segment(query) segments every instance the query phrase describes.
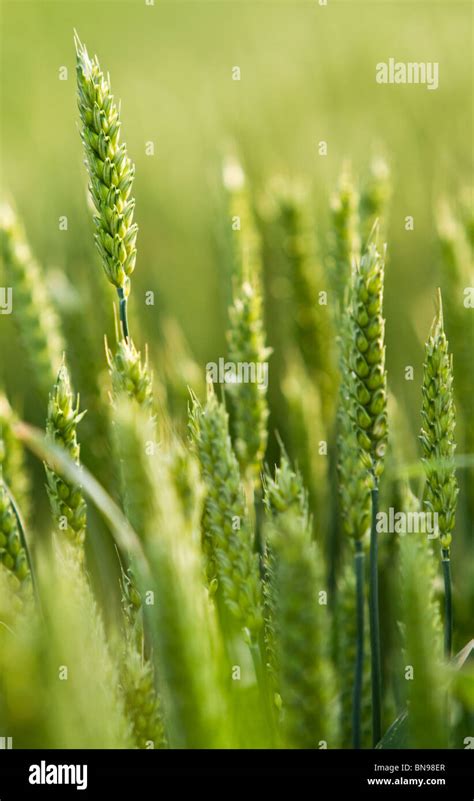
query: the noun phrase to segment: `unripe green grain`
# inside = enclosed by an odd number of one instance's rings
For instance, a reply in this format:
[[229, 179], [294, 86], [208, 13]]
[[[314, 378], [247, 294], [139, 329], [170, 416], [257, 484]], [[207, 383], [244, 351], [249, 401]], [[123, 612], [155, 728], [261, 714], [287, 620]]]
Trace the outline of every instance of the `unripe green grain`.
[[75, 35], [77, 61], [76, 71], [77, 75], [78, 105], [82, 123], [81, 136], [84, 147], [87, 168], [90, 180], [89, 190], [97, 213], [93, 218], [96, 228], [95, 241], [100, 254], [105, 272], [110, 282], [127, 297], [130, 289], [130, 277], [135, 267], [137, 226], [133, 221], [135, 200], [130, 197], [135, 169], [127, 153], [126, 145], [120, 142], [120, 113], [111, 91], [110, 83], [101, 70], [97, 57], [90, 59], [86, 48]]
[[387, 440], [386, 384], [384, 330], [384, 320], [382, 315], [384, 267], [384, 259], [379, 253], [374, 242], [370, 242], [355, 272], [352, 296], [352, 312], [353, 344], [348, 360], [348, 366], [351, 371], [350, 386], [352, 401], [352, 414], [357, 440], [367, 466], [377, 478], [382, 473]]

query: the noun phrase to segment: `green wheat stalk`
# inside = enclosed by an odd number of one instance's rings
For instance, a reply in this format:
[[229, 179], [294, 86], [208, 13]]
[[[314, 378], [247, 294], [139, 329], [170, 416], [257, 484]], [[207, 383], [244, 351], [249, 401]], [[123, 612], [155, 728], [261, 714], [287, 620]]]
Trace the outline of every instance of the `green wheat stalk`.
[[380, 640], [378, 586], [378, 543], [376, 527], [378, 508], [378, 481], [382, 472], [387, 442], [387, 398], [386, 385], [383, 304], [384, 259], [378, 251], [374, 241], [370, 241], [366, 250], [354, 272], [352, 298], [353, 345], [350, 359], [351, 379], [352, 412], [358, 445], [371, 480], [372, 515], [370, 545], [370, 575], [369, 616], [371, 637], [373, 713], [373, 745], [381, 739], [381, 685]]

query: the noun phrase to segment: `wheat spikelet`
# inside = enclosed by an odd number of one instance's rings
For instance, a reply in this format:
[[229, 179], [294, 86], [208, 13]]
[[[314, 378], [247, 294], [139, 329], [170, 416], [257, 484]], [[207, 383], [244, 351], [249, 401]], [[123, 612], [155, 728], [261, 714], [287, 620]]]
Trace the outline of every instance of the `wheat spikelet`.
[[[51, 443], [64, 449], [76, 464], [80, 465], [80, 448], [77, 438], [77, 426], [86, 412], [79, 412], [79, 397], [74, 401], [68, 370], [64, 362], [59, 371], [49, 399], [46, 429], [47, 437]], [[81, 486], [69, 483], [46, 465], [47, 488], [55, 524], [57, 531], [64, 531], [68, 540], [76, 546], [76, 552], [82, 560], [87, 521], [87, 510]]]

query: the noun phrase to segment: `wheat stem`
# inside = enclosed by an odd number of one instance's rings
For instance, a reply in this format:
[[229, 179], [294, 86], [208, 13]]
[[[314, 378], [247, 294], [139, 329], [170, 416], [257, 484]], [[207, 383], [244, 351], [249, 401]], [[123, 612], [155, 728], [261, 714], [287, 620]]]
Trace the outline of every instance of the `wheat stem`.
[[444, 581], [445, 597], [445, 612], [444, 631], [445, 653], [447, 658], [450, 659], [452, 654], [452, 643], [453, 621], [451, 570], [450, 549], [442, 549], [442, 564]]
[[370, 627], [371, 651], [372, 693], [373, 746], [377, 744], [381, 737], [381, 668], [380, 645], [379, 601], [378, 578], [378, 539], [376, 526], [378, 510], [378, 499], [379, 493], [377, 481], [374, 477], [375, 486], [371, 489], [372, 511], [372, 517], [370, 541], [369, 613]]
[[128, 340], [129, 336], [128, 320], [127, 311], [127, 298], [124, 292], [123, 288], [119, 287], [117, 290], [119, 298], [119, 305], [120, 321], [122, 326], [122, 330], [124, 339]]
[[354, 681], [353, 696], [352, 722], [353, 734], [353, 747], [357, 749], [361, 748], [361, 715], [363, 676], [364, 654], [364, 568], [365, 558], [362, 541], [357, 539], [355, 546], [354, 567], [356, 583], [356, 655]]

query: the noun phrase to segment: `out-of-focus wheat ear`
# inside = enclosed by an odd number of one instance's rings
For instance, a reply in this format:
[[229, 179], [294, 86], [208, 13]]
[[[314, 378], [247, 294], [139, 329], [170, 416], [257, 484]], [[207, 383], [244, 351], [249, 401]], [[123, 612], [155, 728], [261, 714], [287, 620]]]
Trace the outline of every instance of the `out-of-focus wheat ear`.
[[64, 345], [59, 319], [49, 296], [44, 274], [32, 255], [21, 226], [12, 208], [5, 203], [0, 209], [0, 249], [4, 266], [4, 283], [11, 291], [11, 312], [13, 319], [19, 330], [38, 389], [46, 395], [54, 381], [61, 364]]
[[439, 532], [445, 588], [445, 647], [447, 655], [451, 656], [453, 619], [451, 591], [450, 562], [450, 549], [455, 522], [457, 499], [459, 490], [456, 476], [454, 460], [455, 448], [455, 414], [453, 380], [453, 364], [444, 330], [441, 292], [438, 290], [437, 311], [425, 349], [425, 359], [423, 367], [422, 406], [422, 427], [420, 437], [423, 450], [426, 481], [424, 496], [424, 506], [432, 515], [436, 515], [437, 528]]
[[212, 388], [204, 407], [194, 397], [190, 413], [190, 429], [192, 442], [200, 463], [202, 478], [206, 488], [203, 521], [203, 540], [207, 561], [207, 573], [211, 583], [217, 583], [217, 592], [232, 615], [255, 641], [262, 626], [261, 590], [258, 557], [254, 550], [254, 540], [237, 460], [233, 450], [228, 430], [228, 416], [223, 405], [219, 403]]
[[[243, 171], [237, 161], [224, 165], [224, 183], [229, 199], [229, 210], [233, 223], [233, 244], [232, 305], [229, 310], [228, 351], [228, 361], [233, 364], [233, 373], [226, 382], [225, 386], [230, 398], [231, 410], [231, 426], [235, 449], [246, 486], [253, 489], [259, 486], [259, 478], [268, 438], [267, 425], [269, 413], [267, 400], [268, 378], [268, 358], [272, 350], [265, 346], [262, 293], [262, 270], [259, 239]], [[249, 490], [249, 501], [252, 494]]]
[[272, 220], [286, 266], [284, 276], [288, 283], [288, 290], [291, 295], [291, 321], [295, 342], [301, 353], [310, 374], [320, 387], [324, 418], [326, 426], [333, 420], [334, 399], [337, 384], [335, 344], [336, 340], [331, 312], [329, 288], [317, 254], [314, 233], [314, 223], [311, 213], [308, 186], [276, 176], [268, 189], [267, 205], [273, 209]]
[[442, 662], [443, 649], [442, 640], [442, 629], [438, 606], [435, 599], [433, 562], [427, 543], [412, 535], [407, 535], [400, 540], [401, 590], [398, 594], [401, 612], [401, 619], [404, 642], [404, 685], [407, 690], [409, 735], [411, 748], [444, 748], [448, 746], [447, 739], [448, 724], [445, 719], [446, 679]]
[[285, 354], [285, 369], [281, 389], [286, 403], [287, 417], [289, 450], [301, 473], [304, 485], [308, 493], [310, 507], [314, 512], [313, 526], [321, 535], [328, 529], [330, 516], [328, 476], [329, 472], [328, 433], [323, 421], [321, 393], [318, 386], [311, 378], [303, 363], [300, 355], [296, 349], [289, 349]]
[[[461, 453], [474, 453], [474, 416], [472, 412], [472, 388], [474, 384], [474, 363], [472, 356], [472, 315], [474, 276], [474, 260], [468, 232], [447, 201], [439, 203], [437, 211], [437, 226], [441, 257], [441, 288], [443, 296], [443, 313], [446, 329], [449, 333], [449, 342], [455, 365], [462, 365], [462, 369], [457, 369], [455, 386], [457, 439]], [[469, 490], [474, 482], [474, 468], [468, 467], [460, 476], [462, 491], [461, 503], [465, 506], [465, 513], [471, 521], [474, 517], [474, 494]]]
[[337, 726], [338, 715], [334, 677], [329, 656], [329, 628], [330, 622], [321, 556], [308, 528], [303, 524], [300, 516], [290, 511], [279, 515], [268, 524], [267, 536], [273, 555], [272, 575], [276, 641], [276, 660], [282, 707], [282, 733], [285, 747], [296, 748], [336, 747], [338, 741]]
[[24, 518], [28, 521], [30, 514], [30, 500], [31, 482], [25, 459], [24, 448], [15, 436], [13, 427], [17, 420], [17, 416], [11, 407], [6, 396], [0, 390], [0, 466], [2, 470], [4, 480], [20, 508]]
[[228, 699], [224, 684], [223, 651], [214, 608], [203, 582], [203, 564], [198, 531], [194, 529], [189, 516], [184, 514], [167, 459], [161, 459], [160, 454], [153, 464], [154, 484], [158, 507], [157, 526], [161, 536], [156, 537], [154, 526], [145, 544], [154, 577], [155, 605], [150, 610], [153, 621], [154, 644], [163, 696], [166, 723], [171, 747], [228, 747], [235, 743], [228, 707]]
[[161, 323], [161, 330], [163, 341], [159, 351], [158, 359], [166, 386], [169, 409], [173, 418], [186, 416], [189, 399], [189, 387], [193, 387], [193, 390], [199, 398], [205, 398], [205, 377], [204, 372], [195, 360], [183, 331], [177, 320], [166, 316]]
[[123, 627], [123, 639], [120, 644], [120, 681], [124, 697], [126, 713], [131, 723], [136, 747], [146, 749], [167, 747], [160, 699], [156, 687], [156, 679], [153, 663], [145, 656], [143, 619], [142, 614], [142, 602], [131, 568], [126, 571], [122, 568], [121, 588], [122, 592]]
[[134, 398], [124, 392], [115, 396], [111, 425], [114, 451], [119, 462], [120, 481], [122, 501], [127, 518], [142, 541], [156, 513], [149, 467], [150, 459], [154, 458], [157, 447], [155, 427], [146, 407], [137, 406]]
[[232, 234], [232, 269], [231, 273], [233, 283], [238, 286], [245, 282], [261, 284], [262, 274], [261, 244], [254, 213], [252, 199], [244, 169], [236, 156], [231, 156], [224, 161], [222, 177], [227, 199], [227, 207], [231, 222]]
[[331, 200], [331, 226], [329, 246], [330, 253], [328, 265], [335, 301], [336, 316], [344, 308], [346, 288], [350, 284], [353, 267], [360, 250], [360, 243], [358, 229], [359, 222], [358, 215], [359, 195], [353, 183], [348, 165], [344, 165], [337, 188]]
[[360, 195], [359, 208], [361, 242], [363, 250], [368, 241], [375, 222], [380, 221], [382, 233], [385, 237], [386, 229], [386, 218], [392, 191], [390, 169], [386, 160], [378, 155], [371, 160], [368, 171], [362, 184]]
[[[84, 556], [84, 545], [87, 523], [87, 508], [82, 489], [79, 484], [73, 484], [65, 480], [46, 465], [47, 488], [57, 534], [62, 536], [74, 546], [74, 552], [82, 562]], [[51, 443], [64, 449], [76, 465], [80, 465], [80, 448], [77, 437], [77, 427], [86, 412], [79, 412], [79, 397], [74, 398], [67, 366], [63, 361], [49, 398], [46, 431], [47, 438]]]
[[155, 680], [153, 664], [140, 653], [132, 643], [126, 640], [124, 653], [120, 668], [120, 681], [124, 696], [126, 714], [131, 721], [133, 737], [137, 748], [146, 749], [158, 749], [167, 747], [160, 700], [155, 687]]
[[[266, 516], [269, 521], [276, 520], [282, 515], [290, 512], [300, 519], [303, 526], [310, 527], [310, 518], [308, 506], [308, 496], [303, 484], [300, 473], [292, 468], [285, 450], [281, 444], [280, 464], [275, 466], [274, 475], [266, 468], [262, 480], [264, 493], [263, 500]], [[277, 706], [282, 702], [279, 693], [278, 679], [276, 618], [275, 605], [275, 557], [270, 543], [265, 539], [263, 546], [263, 592], [264, 636], [267, 668], [275, 695], [275, 702]]]
[[[39, 571], [42, 607], [46, 626], [42, 655], [43, 674], [51, 704], [52, 725], [49, 732], [51, 748], [81, 748], [92, 747], [131, 748], [134, 744], [121, 693], [119, 667], [113, 653], [111, 638], [107, 636], [103, 619], [85, 570], [78, 559], [74, 548], [62, 542], [57, 534], [54, 540], [53, 560], [49, 553], [46, 562], [43, 554]], [[58, 682], [58, 664], [63, 667], [59, 676], [68, 679]], [[58, 615], [58, 598], [62, 612]]]

